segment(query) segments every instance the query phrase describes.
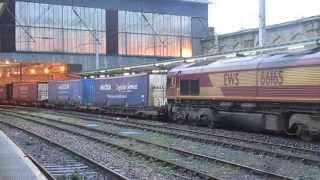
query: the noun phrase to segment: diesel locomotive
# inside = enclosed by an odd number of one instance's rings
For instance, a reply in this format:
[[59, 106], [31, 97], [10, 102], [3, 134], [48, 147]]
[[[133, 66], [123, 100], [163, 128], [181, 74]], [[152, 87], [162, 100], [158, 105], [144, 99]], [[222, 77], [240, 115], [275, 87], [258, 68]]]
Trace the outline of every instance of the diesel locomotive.
[[[223, 118], [224, 112], [228, 112], [232, 117], [239, 117], [237, 122], [228, 122], [229, 125], [245, 123], [249, 124], [256, 124], [255, 128], [274, 131], [285, 131], [288, 133], [294, 133], [306, 140], [310, 140], [314, 136], [319, 134], [320, 126], [320, 55], [319, 51], [313, 50], [308, 52], [289, 54], [273, 54], [254, 57], [244, 57], [204, 64], [203, 63], [182, 65], [171, 70], [168, 74], [168, 85], [167, 89], [168, 111], [169, 117], [174, 121], [192, 122], [203, 123], [209, 126], [214, 127], [224, 123]], [[249, 113], [256, 116], [250, 122], [250, 118], [240, 118], [244, 113]]]

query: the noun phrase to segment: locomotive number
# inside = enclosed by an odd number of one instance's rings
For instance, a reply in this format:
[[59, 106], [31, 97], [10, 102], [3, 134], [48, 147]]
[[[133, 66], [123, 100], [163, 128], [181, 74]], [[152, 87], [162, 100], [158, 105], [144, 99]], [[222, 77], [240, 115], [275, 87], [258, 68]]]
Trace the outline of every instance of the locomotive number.
[[261, 71], [260, 78], [260, 84], [263, 86], [279, 86], [283, 84], [284, 80], [283, 75], [283, 71], [281, 70], [268, 70], [266, 71]]
[[224, 86], [239, 86], [240, 83], [239, 78], [239, 73], [237, 72], [228, 72], [224, 73]]

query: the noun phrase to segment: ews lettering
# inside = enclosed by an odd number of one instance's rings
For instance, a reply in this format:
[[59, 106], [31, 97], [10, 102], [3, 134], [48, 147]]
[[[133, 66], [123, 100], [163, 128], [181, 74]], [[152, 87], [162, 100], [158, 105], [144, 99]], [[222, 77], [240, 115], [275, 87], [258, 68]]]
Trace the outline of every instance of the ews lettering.
[[240, 83], [239, 78], [239, 73], [237, 72], [228, 72], [224, 73], [224, 86], [239, 86]]
[[265, 71], [261, 71], [260, 76], [260, 84], [263, 86], [279, 86], [283, 84], [284, 80], [283, 75], [283, 71], [281, 70], [267, 70]]

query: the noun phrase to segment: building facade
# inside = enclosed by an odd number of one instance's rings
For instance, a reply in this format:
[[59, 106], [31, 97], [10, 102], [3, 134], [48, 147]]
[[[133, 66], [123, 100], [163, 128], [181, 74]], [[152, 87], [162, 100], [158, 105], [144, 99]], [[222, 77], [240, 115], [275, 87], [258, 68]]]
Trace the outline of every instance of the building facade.
[[[0, 0], [0, 59], [11, 59], [17, 61], [78, 63], [83, 65], [83, 70], [93, 70], [97, 68], [112, 68], [120, 66], [155, 62], [167, 59], [181, 57], [188, 57], [201, 54], [201, 40], [207, 36], [208, 30], [208, 5], [206, 0], [93, 0]], [[99, 54], [99, 65], [95, 63]]]
[[[266, 30], [265, 46], [272, 46], [314, 39], [320, 38], [320, 16], [314, 16], [279, 24], [268, 26]], [[212, 35], [202, 41], [202, 43], [204, 54], [210, 54], [228, 52], [233, 51], [237, 51], [247, 49], [257, 48], [259, 45], [259, 31], [256, 27], [256, 29], [250, 29], [237, 32], [219, 35], [214, 35], [214, 33], [209, 33]]]

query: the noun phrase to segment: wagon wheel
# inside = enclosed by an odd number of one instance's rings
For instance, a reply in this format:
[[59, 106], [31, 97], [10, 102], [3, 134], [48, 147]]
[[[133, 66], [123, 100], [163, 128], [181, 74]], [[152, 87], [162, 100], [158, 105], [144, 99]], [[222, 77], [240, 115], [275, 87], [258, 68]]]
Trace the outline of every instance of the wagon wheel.
[[308, 142], [313, 141], [314, 137], [314, 135], [310, 133], [310, 132], [307, 127], [308, 126], [302, 125], [297, 125], [297, 135], [299, 136], [301, 140], [306, 141]]

